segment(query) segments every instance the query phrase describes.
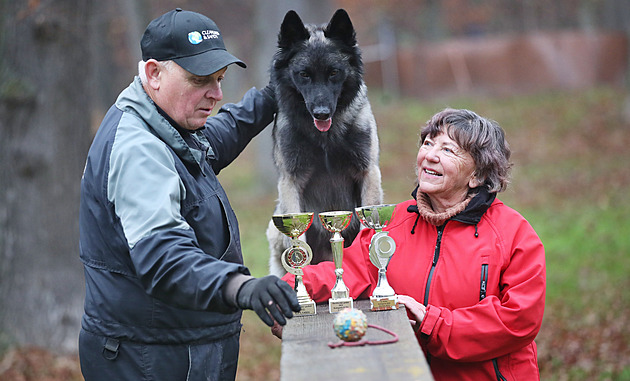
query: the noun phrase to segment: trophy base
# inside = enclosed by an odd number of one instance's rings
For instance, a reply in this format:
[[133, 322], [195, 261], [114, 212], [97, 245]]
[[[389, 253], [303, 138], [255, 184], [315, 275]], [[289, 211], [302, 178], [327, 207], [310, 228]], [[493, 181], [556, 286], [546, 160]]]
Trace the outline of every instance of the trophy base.
[[301, 310], [298, 312], [294, 312], [294, 316], [305, 316], [316, 315], [316, 303], [312, 300], [311, 300], [307, 302], [300, 302]]
[[345, 308], [353, 308], [353, 299], [351, 298], [344, 298], [334, 299], [330, 298], [329, 301], [329, 313], [334, 314], [332, 313], [337, 313], [344, 309]]
[[382, 297], [378, 297], [370, 296], [371, 310], [373, 311], [377, 311], [394, 310], [398, 309], [398, 302], [397, 297], [395, 294], [394, 296]]

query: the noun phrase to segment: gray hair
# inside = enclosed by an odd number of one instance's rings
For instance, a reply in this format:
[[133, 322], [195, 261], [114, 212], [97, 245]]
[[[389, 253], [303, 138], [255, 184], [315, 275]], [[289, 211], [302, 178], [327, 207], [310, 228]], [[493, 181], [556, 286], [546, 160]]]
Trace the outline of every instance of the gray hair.
[[497, 122], [484, 118], [473, 112], [465, 109], [456, 109], [446, 108], [433, 116], [421, 130], [420, 145], [428, 135], [431, 139], [444, 132], [462, 148], [472, 156], [476, 167], [475, 176], [490, 193], [497, 193], [505, 190], [509, 184], [510, 172], [512, 165], [510, 161], [511, 152], [503, 130]]
[[[146, 63], [147, 62], [142, 60], [138, 62], [138, 75], [142, 83], [145, 84], [147, 80], [145, 69]], [[158, 61], [166, 70], [170, 70], [170, 66], [171, 66], [173, 62], [172, 60], [169, 60], [165, 61]]]

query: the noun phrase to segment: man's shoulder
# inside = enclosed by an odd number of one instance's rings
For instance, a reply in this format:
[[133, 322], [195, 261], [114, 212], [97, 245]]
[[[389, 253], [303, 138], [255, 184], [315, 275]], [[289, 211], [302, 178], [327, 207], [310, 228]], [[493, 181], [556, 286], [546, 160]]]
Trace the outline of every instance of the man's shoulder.
[[113, 142], [112, 155], [141, 156], [157, 157], [167, 153], [171, 156], [167, 146], [164, 142], [151, 132], [151, 128], [136, 115], [127, 112], [123, 113], [117, 126]]

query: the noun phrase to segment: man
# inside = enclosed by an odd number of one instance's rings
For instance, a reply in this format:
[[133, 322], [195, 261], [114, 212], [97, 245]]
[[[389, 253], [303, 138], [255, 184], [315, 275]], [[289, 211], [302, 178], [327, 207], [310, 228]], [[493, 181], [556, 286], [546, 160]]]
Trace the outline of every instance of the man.
[[85, 309], [79, 341], [81, 367], [86, 380], [231, 380], [235, 378], [238, 356], [241, 309], [253, 309], [267, 325], [284, 324], [299, 307], [295, 293], [287, 283], [273, 276], [253, 279], [242, 262], [237, 219], [215, 174], [235, 159], [253, 137], [272, 121], [275, 110], [274, 94], [270, 88], [249, 90], [239, 104], [226, 104], [215, 117], [208, 118], [222, 95], [220, 84], [229, 64], [246, 65], [226, 51], [220, 31], [212, 20], [197, 13], [175, 9], [153, 20], [148, 26], [141, 41], [142, 55], [138, 76], [120, 95], [103, 120], [89, 151], [81, 186], [80, 229], [80, 256], [84, 264], [86, 283]]

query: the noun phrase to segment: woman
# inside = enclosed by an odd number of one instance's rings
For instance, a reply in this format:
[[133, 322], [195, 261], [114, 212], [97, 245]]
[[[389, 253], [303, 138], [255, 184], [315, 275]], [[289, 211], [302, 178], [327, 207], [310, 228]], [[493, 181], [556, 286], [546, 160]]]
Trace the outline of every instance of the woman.
[[[398, 204], [387, 230], [396, 243], [397, 249], [389, 264], [387, 273], [388, 281], [406, 307], [415, 332], [436, 380], [526, 380], [539, 379], [536, 348], [534, 341], [542, 323], [545, 297], [545, 262], [543, 245], [532, 227], [521, 215], [498, 200], [495, 194], [507, 188], [510, 165], [510, 150], [503, 131], [496, 122], [483, 118], [468, 110], [445, 109], [435, 115], [422, 130], [416, 168], [418, 184], [412, 195], [414, 199]], [[367, 298], [376, 286], [378, 278], [377, 268], [370, 263], [368, 249], [374, 230], [364, 229], [344, 252], [344, 280], [354, 298]], [[318, 303], [328, 300], [335, 278], [332, 263], [326, 262], [304, 268], [304, 281], [308, 290]]]

